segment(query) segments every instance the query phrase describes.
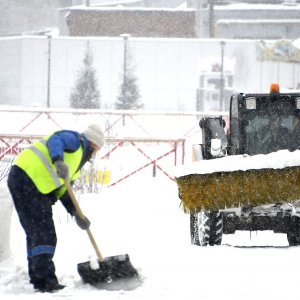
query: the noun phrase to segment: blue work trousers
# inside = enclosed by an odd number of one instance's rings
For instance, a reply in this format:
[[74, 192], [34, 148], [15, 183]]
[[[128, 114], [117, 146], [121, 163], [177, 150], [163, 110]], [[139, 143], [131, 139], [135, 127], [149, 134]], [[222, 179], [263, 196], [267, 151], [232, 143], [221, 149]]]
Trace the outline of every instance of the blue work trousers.
[[12, 166], [8, 178], [8, 186], [21, 224], [26, 234], [28, 267], [28, 271], [31, 283], [35, 286], [41, 286], [47, 283], [57, 283], [57, 279], [55, 273], [55, 266], [53, 261], [57, 240], [55, 228], [52, 216], [52, 206], [56, 201], [57, 199], [54, 193], [46, 194], [41, 194], [32, 181], [23, 170], [16, 166]]

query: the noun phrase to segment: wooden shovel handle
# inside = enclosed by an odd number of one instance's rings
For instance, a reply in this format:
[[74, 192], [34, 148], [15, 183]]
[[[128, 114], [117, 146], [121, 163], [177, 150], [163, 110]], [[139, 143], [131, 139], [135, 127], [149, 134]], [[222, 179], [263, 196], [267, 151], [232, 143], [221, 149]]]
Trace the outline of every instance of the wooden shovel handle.
[[[71, 199], [74, 205], [76, 212], [81, 219], [84, 220], [85, 217], [81, 209], [77, 200], [74, 192], [68, 180], [64, 178], [64, 182]], [[101, 253], [94, 238], [90, 229], [88, 228], [86, 231], [88, 235], [96, 254], [99, 261], [102, 262], [104, 261], [104, 258]]]

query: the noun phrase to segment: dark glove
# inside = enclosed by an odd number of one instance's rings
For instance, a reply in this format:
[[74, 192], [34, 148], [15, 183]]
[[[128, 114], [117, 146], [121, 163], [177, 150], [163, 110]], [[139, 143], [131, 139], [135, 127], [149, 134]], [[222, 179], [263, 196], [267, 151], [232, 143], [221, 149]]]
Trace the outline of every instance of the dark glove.
[[90, 226], [90, 222], [88, 218], [84, 216], [84, 217], [82, 220], [76, 212], [74, 216], [77, 224], [82, 230], [87, 230]]
[[67, 165], [61, 160], [57, 160], [54, 164], [55, 165], [57, 174], [60, 178], [67, 179], [69, 178], [69, 169]]

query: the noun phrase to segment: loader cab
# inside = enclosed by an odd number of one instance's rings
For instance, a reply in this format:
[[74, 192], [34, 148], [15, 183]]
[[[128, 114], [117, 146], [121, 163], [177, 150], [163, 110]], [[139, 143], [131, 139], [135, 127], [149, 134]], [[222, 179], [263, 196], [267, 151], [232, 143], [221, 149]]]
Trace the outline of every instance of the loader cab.
[[[232, 96], [230, 106], [230, 134], [228, 138], [229, 148], [228, 150], [230, 154], [247, 154], [251, 155], [262, 154], [266, 154], [283, 149], [296, 150], [300, 145], [300, 94], [293, 93], [287, 94], [278, 93], [260, 94], [244, 94], [240, 93]], [[299, 123], [299, 130], [295, 131], [295, 124]]]

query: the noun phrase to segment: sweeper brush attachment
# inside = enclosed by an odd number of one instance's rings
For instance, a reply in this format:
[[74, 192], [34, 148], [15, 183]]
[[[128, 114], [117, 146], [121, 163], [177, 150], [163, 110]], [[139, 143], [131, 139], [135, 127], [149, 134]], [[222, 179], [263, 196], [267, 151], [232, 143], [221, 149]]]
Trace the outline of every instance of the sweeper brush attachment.
[[77, 267], [78, 272], [83, 281], [92, 285], [96, 285], [102, 282], [105, 283], [110, 283], [117, 280], [127, 278], [138, 276], [138, 273], [131, 263], [129, 257], [126, 253], [125, 255], [120, 255], [116, 256], [106, 257], [102, 262], [98, 261], [98, 268], [92, 268], [90, 261], [78, 264]]
[[242, 207], [263, 205], [268, 204], [292, 202], [300, 199], [300, 166], [293, 166], [280, 169], [251, 169], [243, 171], [241, 170], [230, 172], [218, 172], [207, 174], [193, 174], [177, 177], [176, 179], [183, 208], [186, 213], [196, 213], [203, 209], [208, 210], [219, 210], [234, 207]]

